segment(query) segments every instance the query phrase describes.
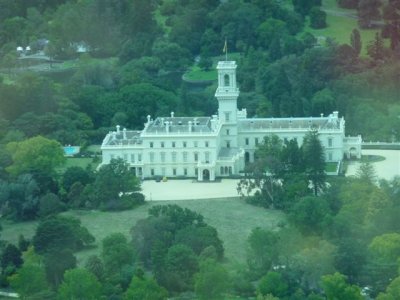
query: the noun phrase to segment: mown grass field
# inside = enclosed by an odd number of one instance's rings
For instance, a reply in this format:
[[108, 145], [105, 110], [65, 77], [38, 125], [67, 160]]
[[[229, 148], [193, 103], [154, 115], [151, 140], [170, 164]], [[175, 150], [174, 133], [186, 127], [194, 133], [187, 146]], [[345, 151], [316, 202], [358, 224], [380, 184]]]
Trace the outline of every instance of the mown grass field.
[[66, 160], [65, 164], [61, 167], [60, 167], [56, 170], [61, 174], [63, 174], [68, 168], [77, 166], [82, 168], [86, 169], [89, 165], [92, 170], [95, 170], [98, 165], [99, 165], [100, 161], [96, 162], [93, 161], [93, 158], [87, 157], [76, 158], [74, 157], [67, 157]]
[[[156, 205], [176, 204], [193, 210], [203, 215], [207, 223], [215, 227], [224, 243], [225, 252], [228, 265], [234, 265], [237, 263], [244, 263], [246, 259], [247, 238], [251, 232], [252, 229], [258, 227], [272, 229], [277, 229], [279, 223], [284, 222], [285, 218], [283, 212], [272, 210], [268, 210], [247, 204], [241, 199], [215, 199], [211, 200], [204, 200], [148, 202], [144, 205], [133, 210], [120, 212], [80, 211], [68, 211], [63, 214], [79, 218], [84, 226], [96, 237], [96, 247], [82, 251], [77, 253], [78, 263], [83, 264], [89, 255], [100, 253], [101, 240], [111, 233], [120, 232], [124, 234], [129, 238], [129, 231], [136, 223], [139, 220], [147, 217], [147, 211], [151, 206]], [[30, 238], [34, 234], [37, 222], [12, 223], [7, 222], [2, 223], [3, 229], [1, 233], [2, 239], [16, 244], [21, 233], [26, 237]]]
[[367, 45], [374, 40], [376, 32], [380, 32], [380, 29], [359, 29], [356, 10], [352, 9], [345, 9], [338, 7], [335, 0], [323, 0], [322, 5], [322, 9], [327, 11], [327, 27], [323, 29], [314, 29], [310, 28], [308, 23], [304, 31], [309, 32], [318, 38], [330, 38], [341, 44], [350, 44], [350, 36], [353, 29], [357, 28], [360, 32], [362, 43], [362, 48], [361, 55], [367, 55]]

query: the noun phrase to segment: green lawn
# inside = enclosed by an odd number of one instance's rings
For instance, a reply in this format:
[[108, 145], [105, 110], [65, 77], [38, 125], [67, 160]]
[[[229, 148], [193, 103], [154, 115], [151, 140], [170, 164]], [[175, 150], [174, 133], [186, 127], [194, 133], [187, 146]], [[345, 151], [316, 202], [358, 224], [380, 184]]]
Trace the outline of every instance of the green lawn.
[[92, 169], [96, 169], [99, 163], [100, 162], [96, 163], [93, 162], [93, 158], [87, 157], [80, 158], [68, 157], [64, 165], [57, 170], [61, 173], [64, 173], [67, 168], [75, 166], [81, 167], [85, 169], [90, 165]]
[[337, 164], [339, 163], [333, 162], [327, 162], [326, 164], [325, 171], [328, 172], [336, 172], [337, 168]]
[[84, 149], [86, 151], [95, 153], [97, 152], [101, 152], [101, 145], [90, 145]]
[[[96, 246], [100, 245], [102, 239], [108, 235], [115, 232], [120, 232], [129, 237], [129, 232], [132, 226], [139, 220], [146, 217], [148, 209], [152, 206], [158, 204], [176, 204], [198, 212], [204, 216], [207, 223], [215, 227], [224, 243], [225, 250], [227, 261], [231, 266], [237, 262], [244, 263], [246, 258], [246, 249], [247, 245], [246, 240], [253, 228], [258, 227], [276, 229], [278, 224], [284, 220], [284, 215], [281, 211], [268, 210], [246, 204], [242, 199], [225, 199], [215, 200], [209, 200], [174, 201], [150, 202], [134, 210], [119, 212], [83, 211], [69, 211], [63, 214], [79, 218], [82, 222], [96, 238]], [[16, 243], [20, 234], [30, 238], [34, 233], [37, 222], [14, 223], [2, 223], [3, 229], [1, 234], [3, 239], [11, 242]], [[98, 254], [101, 248], [97, 247], [96, 248], [85, 250], [77, 253], [78, 263], [83, 263], [89, 255]]]
[[195, 64], [188, 72], [184, 74], [184, 79], [194, 81], [202, 81], [215, 80], [217, 77], [217, 72], [214, 66], [209, 71], [205, 71], [196, 65]]
[[[212, 57], [213, 64], [209, 71], [202, 70], [197, 64], [194, 64], [184, 75], [184, 79], [191, 81], [201, 81], [216, 80], [217, 78], [217, 72], [216, 68], [218, 61], [221, 61], [226, 59], [225, 55], [222, 55], [218, 56]], [[233, 60], [238, 61], [240, 58], [241, 54], [238, 52], [231, 52], [233, 53], [228, 53], [228, 60]], [[221, 47], [221, 51], [223, 47], [223, 45], [222, 44]]]
[[[378, 29], [360, 29], [356, 18], [357, 14], [356, 10], [352, 9], [346, 9], [338, 7], [335, 0], [322, 0], [322, 9], [325, 9], [327, 13], [327, 28], [321, 29], [314, 29], [310, 28], [308, 22], [304, 31], [312, 33], [315, 36], [321, 38], [331, 38], [340, 44], [350, 44], [350, 35], [353, 29], [356, 28], [360, 31], [362, 43], [362, 47], [361, 56], [367, 56], [367, 45], [374, 40], [376, 32], [381, 31]], [[386, 39], [385, 41], [386, 45], [388, 42]]]
[[318, 38], [331, 38], [340, 44], [350, 44], [350, 35], [353, 29], [355, 28], [359, 29], [361, 35], [362, 45], [362, 50], [361, 55], [367, 55], [367, 50], [366, 48], [369, 43], [374, 40], [376, 32], [380, 30], [376, 29], [366, 30], [358, 28], [357, 20], [349, 17], [328, 15], [327, 20], [328, 27], [323, 29], [313, 29], [308, 26], [304, 30], [311, 33]]

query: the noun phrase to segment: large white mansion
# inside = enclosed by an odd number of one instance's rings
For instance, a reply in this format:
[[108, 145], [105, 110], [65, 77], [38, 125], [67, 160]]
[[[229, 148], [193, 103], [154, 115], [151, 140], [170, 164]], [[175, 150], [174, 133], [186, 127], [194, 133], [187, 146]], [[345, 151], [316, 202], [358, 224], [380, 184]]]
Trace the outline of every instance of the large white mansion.
[[215, 94], [219, 105], [218, 114], [211, 117], [175, 117], [173, 111], [169, 117], [160, 117], [153, 119], [149, 115], [142, 131], [131, 131], [117, 127], [116, 131], [108, 133], [102, 142], [102, 164], [108, 164], [112, 158], [122, 158], [129, 164], [136, 175], [142, 178], [147, 178], [155, 176], [180, 177], [196, 177], [199, 181], [208, 180], [214, 181], [216, 177], [222, 177], [239, 174], [244, 169], [245, 163], [254, 161], [254, 154], [258, 144], [263, 141], [264, 136], [274, 134], [284, 140], [296, 139], [300, 146], [305, 135], [312, 127], [318, 128], [320, 140], [325, 149], [326, 161], [333, 162], [339, 161], [344, 157], [361, 157], [361, 136], [353, 137], [345, 137], [345, 122], [343, 117], [339, 118], [338, 112], [334, 112], [328, 116], [301, 118], [247, 118], [246, 109], [238, 110], [237, 103], [239, 92], [236, 81], [236, 70], [237, 66], [235, 61], [220, 61], [217, 66], [218, 74], [218, 87]]

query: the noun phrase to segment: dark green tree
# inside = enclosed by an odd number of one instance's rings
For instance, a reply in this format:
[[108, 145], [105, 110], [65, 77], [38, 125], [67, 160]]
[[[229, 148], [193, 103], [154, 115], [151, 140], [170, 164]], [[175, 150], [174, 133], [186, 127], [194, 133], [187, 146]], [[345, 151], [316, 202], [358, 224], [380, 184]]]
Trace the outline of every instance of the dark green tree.
[[85, 264], [85, 268], [94, 275], [95, 275], [98, 280], [101, 281], [104, 279], [105, 274], [104, 265], [102, 261], [99, 257], [95, 255], [91, 255], [87, 260]]
[[194, 281], [194, 274], [198, 272], [199, 268], [198, 259], [193, 250], [186, 246], [181, 244], [176, 244], [168, 249], [168, 252], [165, 259], [165, 267], [163, 277], [159, 279], [162, 283], [169, 291], [180, 292], [193, 289]]
[[208, 259], [200, 263], [200, 268], [199, 272], [195, 276], [195, 291], [197, 296], [202, 300], [217, 300], [224, 299], [224, 293], [227, 292], [230, 285], [229, 275], [225, 268], [221, 265], [217, 263], [213, 260]]
[[281, 273], [271, 271], [266, 274], [266, 275], [262, 277], [258, 285], [257, 289], [258, 293], [264, 296], [270, 295], [275, 296], [281, 298], [283, 298], [287, 296], [289, 289], [288, 283], [286, 281], [283, 277]]
[[383, 18], [385, 22], [385, 25], [382, 30], [382, 36], [390, 38], [390, 47], [393, 51], [397, 49], [400, 42], [400, 1], [396, 0], [391, 0], [384, 6], [383, 11]]
[[[119, 210], [133, 207], [134, 203], [131, 198], [132, 195], [126, 195], [127, 192], [135, 192], [140, 190], [140, 181], [129, 169], [128, 164], [122, 159], [112, 159], [109, 164], [102, 166], [97, 173], [93, 184], [95, 193], [95, 197], [103, 209], [110, 210]], [[123, 202], [128, 200], [128, 203]]]
[[15, 269], [19, 268], [22, 264], [23, 263], [21, 251], [15, 246], [12, 244], [7, 244], [1, 254], [0, 261], [1, 266], [3, 273], [7, 267], [11, 267]]
[[40, 255], [50, 251], [57, 252], [57, 251], [66, 250], [76, 251], [86, 245], [93, 243], [95, 239], [88, 231], [85, 227], [81, 226], [80, 221], [77, 219], [66, 217], [57, 216], [48, 218], [40, 222], [36, 230], [36, 232], [33, 238], [33, 244], [36, 250]]
[[358, 56], [360, 55], [362, 47], [362, 43], [360, 34], [359, 30], [355, 28], [352, 32], [350, 38], [350, 43], [356, 54]]
[[204, 249], [211, 246], [215, 248], [218, 260], [223, 258], [224, 249], [221, 241], [215, 228], [210, 226], [200, 226], [202, 227], [194, 226], [189, 226], [182, 229], [177, 232], [175, 238], [175, 242], [181, 244], [185, 245], [189, 247], [198, 255], [200, 255]]
[[292, 0], [292, 1], [295, 11], [304, 16], [308, 15], [313, 7], [317, 6], [321, 6], [322, 2], [321, 0], [308, 0], [310, 1], [304, 0]]
[[67, 192], [69, 192], [71, 187], [74, 183], [79, 182], [84, 185], [85, 185], [91, 182], [91, 175], [92, 175], [89, 171], [77, 166], [72, 166], [74, 167], [69, 167], [64, 173], [62, 177], [62, 184], [64, 188]]
[[159, 286], [153, 279], [148, 279], [143, 277], [134, 276], [127, 290], [124, 295], [124, 300], [163, 300], [167, 299], [168, 293], [165, 289]]
[[326, 19], [327, 15], [325, 11], [322, 10], [318, 7], [313, 7], [310, 11], [309, 16], [310, 14], [310, 26], [315, 29], [319, 29], [327, 27]]
[[115, 233], [106, 237], [102, 242], [102, 256], [104, 263], [105, 271], [110, 275], [115, 274], [121, 272], [123, 265], [132, 265], [134, 260], [133, 250], [131, 246], [124, 235], [120, 233]]
[[18, 292], [18, 293], [22, 299], [37, 296], [39, 300], [40, 298], [39, 294], [46, 291], [49, 289], [45, 273], [42, 267], [37, 266], [33, 265], [23, 265], [18, 271], [18, 272], [10, 277], [10, 284], [13, 289]]
[[66, 207], [64, 203], [60, 201], [59, 197], [55, 194], [51, 193], [46, 194], [40, 198], [39, 203], [39, 209], [38, 213], [40, 217], [46, 217], [51, 215], [55, 215], [64, 210], [65, 210]]
[[380, 8], [382, 4], [383, 3], [379, 0], [360, 0], [358, 6], [358, 22], [361, 28], [369, 28], [373, 26], [373, 22], [375, 21], [379, 21], [381, 18]]
[[383, 60], [385, 55], [384, 50], [384, 42], [379, 32], [377, 32], [375, 36], [375, 39], [368, 44], [367, 48], [367, 52], [370, 57], [376, 62]]
[[295, 223], [296, 227], [304, 233], [304, 234], [315, 233], [319, 234], [323, 232], [324, 224], [328, 218], [330, 214], [329, 207], [325, 199], [313, 196], [307, 196], [300, 199], [297, 203], [293, 205], [290, 215], [291, 220]]
[[319, 191], [324, 190], [326, 181], [325, 168], [325, 159], [324, 150], [319, 139], [318, 130], [314, 129], [309, 131], [304, 138], [302, 148], [305, 167], [306, 173], [308, 178], [311, 182], [313, 187], [314, 195], [318, 195]]
[[101, 294], [101, 286], [97, 279], [93, 274], [88, 271], [84, 269], [76, 268], [65, 272], [62, 284], [58, 287], [58, 299], [62, 300], [77, 299], [81, 299], [96, 300], [100, 298]]
[[268, 270], [270, 270], [274, 263], [278, 262], [278, 235], [274, 232], [259, 228], [252, 229], [252, 231], [248, 239], [249, 246], [249, 250], [247, 262], [249, 266], [250, 270], [257, 279]]
[[47, 280], [52, 287], [57, 288], [61, 284], [65, 271], [76, 267], [77, 261], [71, 250], [67, 248], [58, 251], [52, 250], [48, 252], [44, 255], [44, 264]]
[[322, 277], [322, 286], [326, 296], [328, 300], [341, 299], [357, 300], [361, 300], [365, 298], [361, 295], [361, 288], [355, 285], [351, 285], [346, 282], [346, 276], [336, 272], [331, 275], [326, 275]]

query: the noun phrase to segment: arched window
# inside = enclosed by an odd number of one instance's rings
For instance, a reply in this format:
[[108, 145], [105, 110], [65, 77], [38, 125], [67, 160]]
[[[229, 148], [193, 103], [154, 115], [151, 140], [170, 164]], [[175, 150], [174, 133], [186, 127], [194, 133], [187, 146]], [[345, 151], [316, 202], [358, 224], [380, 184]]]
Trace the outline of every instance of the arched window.
[[229, 86], [230, 84], [230, 78], [228, 74], [225, 74], [224, 77], [224, 86]]
[[228, 175], [228, 168], [229, 167], [225, 166], [225, 171], [224, 169], [226, 175], [227, 173]]
[[232, 172], [232, 167], [230, 165], [229, 169], [229, 173], [231, 176]]
[[225, 174], [224, 173], [224, 169], [221, 165], [220, 170], [221, 175]]

